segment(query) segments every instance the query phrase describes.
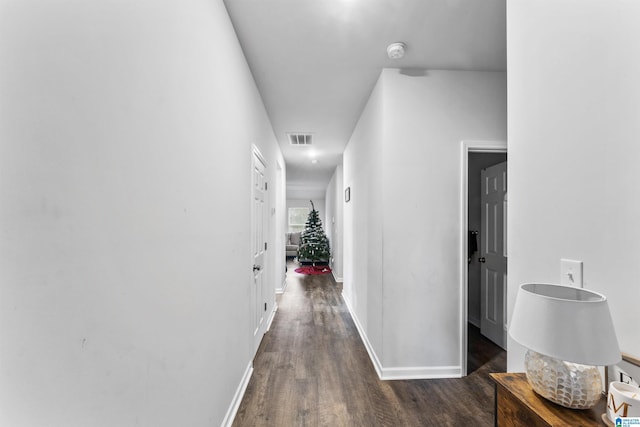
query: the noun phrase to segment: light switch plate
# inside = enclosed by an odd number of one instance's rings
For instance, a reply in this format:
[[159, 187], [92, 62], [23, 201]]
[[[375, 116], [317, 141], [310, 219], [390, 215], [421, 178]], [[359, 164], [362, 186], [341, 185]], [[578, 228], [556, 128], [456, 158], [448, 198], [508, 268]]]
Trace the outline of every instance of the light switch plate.
[[612, 365], [611, 370], [612, 378], [609, 378], [610, 381], [618, 381], [626, 383], [634, 386], [639, 388], [638, 382], [628, 373], [624, 369], [618, 365]]
[[583, 262], [575, 260], [567, 259], [561, 259], [561, 284], [576, 287], [583, 288]]

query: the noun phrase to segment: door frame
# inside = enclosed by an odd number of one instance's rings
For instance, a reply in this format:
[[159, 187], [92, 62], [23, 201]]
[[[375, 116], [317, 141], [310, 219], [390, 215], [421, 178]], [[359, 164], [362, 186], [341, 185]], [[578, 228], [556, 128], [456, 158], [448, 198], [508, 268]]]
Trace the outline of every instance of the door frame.
[[507, 153], [507, 141], [499, 141], [463, 140], [461, 143], [461, 167], [460, 216], [461, 220], [460, 225], [460, 250], [459, 255], [460, 277], [459, 290], [460, 288], [460, 327], [459, 331], [460, 345], [460, 370], [462, 378], [467, 375], [468, 330], [467, 326], [468, 320], [468, 254], [467, 250], [468, 240], [468, 161], [469, 153], [473, 152], [478, 153]]

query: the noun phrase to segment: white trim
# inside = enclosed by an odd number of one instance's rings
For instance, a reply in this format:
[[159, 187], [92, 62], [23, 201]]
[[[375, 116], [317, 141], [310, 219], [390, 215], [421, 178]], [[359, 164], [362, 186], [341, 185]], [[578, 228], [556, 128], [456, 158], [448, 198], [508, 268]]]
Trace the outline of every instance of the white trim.
[[369, 341], [367, 336], [362, 327], [355, 313], [355, 312], [352, 308], [348, 299], [343, 297], [343, 299], [348, 310], [363, 342], [379, 378], [382, 379], [382, 366], [374, 350]]
[[[276, 288], [275, 291], [276, 294], [283, 294], [285, 291], [288, 284], [287, 281], [287, 272], [285, 272], [283, 282], [280, 288]], [[285, 261], [285, 267], [286, 265], [286, 259]]]
[[460, 366], [437, 366], [433, 367], [407, 367], [383, 368], [382, 380], [405, 380], [428, 379], [456, 378], [460, 378], [462, 370]]
[[228, 427], [232, 425], [242, 400], [245, 392], [253, 373], [253, 368], [252, 361], [250, 361], [239, 385], [234, 395], [233, 399], [221, 424], [221, 426]]
[[461, 377], [467, 376], [467, 346], [468, 298], [468, 254], [467, 250], [468, 240], [468, 157], [469, 152], [494, 153], [503, 153], [507, 152], [507, 141], [477, 141], [469, 140], [467, 141], [461, 141], [461, 167], [460, 216], [461, 220], [460, 227], [460, 256], [459, 260], [460, 270], [460, 282], [459, 286], [460, 292], [459, 321], [460, 359]]
[[267, 166], [267, 162], [265, 158], [262, 154], [260, 150], [257, 146], [256, 144], [252, 144], [252, 156], [255, 155], [260, 159], [265, 166], [265, 169]]
[[265, 333], [269, 331], [271, 328], [272, 323], [275, 317], [275, 315], [278, 309], [278, 307], [277, 303], [274, 302], [274, 305], [272, 310], [267, 320], [267, 324], [266, 328]]
[[345, 303], [368, 353], [379, 379], [384, 380], [408, 380], [427, 379], [460, 378], [462, 375], [462, 370], [460, 366], [435, 366], [413, 367], [383, 367], [356, 315], [350, 304], [348, 299], [343, 297]]
[[[283, 294], [285, 289], [287, 289], [287, 274], [285, 271], [284, 276], [284, 280], [282, 280], [282, 285], [278, 288], [276, 288], [276, 295], [281, 295]], [[284, 263], [286, 269], [287, 267], [287, 261], [285, 259]]]

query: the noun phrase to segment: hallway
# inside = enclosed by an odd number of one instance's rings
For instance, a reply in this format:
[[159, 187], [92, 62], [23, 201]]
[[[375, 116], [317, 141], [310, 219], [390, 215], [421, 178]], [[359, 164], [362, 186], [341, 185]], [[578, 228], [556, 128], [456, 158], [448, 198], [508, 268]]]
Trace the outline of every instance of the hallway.
[[473, 342], [482, 339], [470, 331], [469, 348], [487, 349], [485, 353], [468, 360], [483, 361], [477, 366], [470, 366], [470, 375], [462, 379], [395, 381], [380, 381], [341, 296], [342, 287], [330, 275], [306, 276], [294, 273], [294, 265], [289, 264], [286, 292], [278, 299], [279, 308], [270, 330], [265, 336], [254, 361], [254, 372], [233, 424], [238, 427], [245, 426], [414, 426], [493, 425], [493, 387], [487, 373], [505, 371], [506, 354], [487, 345]]

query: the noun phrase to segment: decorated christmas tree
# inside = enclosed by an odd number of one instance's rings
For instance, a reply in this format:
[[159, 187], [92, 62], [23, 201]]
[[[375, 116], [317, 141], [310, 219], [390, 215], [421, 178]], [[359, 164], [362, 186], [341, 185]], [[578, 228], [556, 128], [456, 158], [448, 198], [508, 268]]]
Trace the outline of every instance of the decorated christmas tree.
[[301, 263], [324, 264], [328, 264], [330, 256], [330, 249], [328, 239], [322, 227], [322, 223], [312, 201], [311, 202], [312, 209], [305, 224], [305, 229], [301, 234], [301, 240], [298, 252], [298, 258]]

